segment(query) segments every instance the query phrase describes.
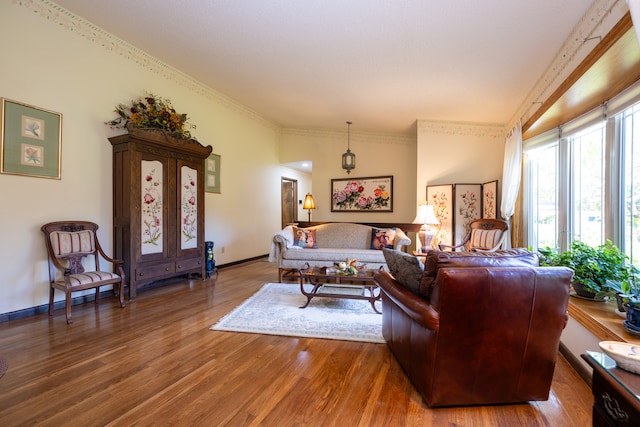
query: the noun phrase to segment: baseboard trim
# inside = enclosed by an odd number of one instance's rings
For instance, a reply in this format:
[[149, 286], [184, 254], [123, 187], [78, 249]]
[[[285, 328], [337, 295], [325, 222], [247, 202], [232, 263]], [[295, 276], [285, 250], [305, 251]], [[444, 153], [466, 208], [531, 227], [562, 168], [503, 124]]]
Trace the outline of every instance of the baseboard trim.
[[[41, 305], [5, 313], [0, 314], [0, 323], [21, 319], [26, 317], [48, 313], [49, 303]], [[71, 302], [72, 306], [95, 301], [95, 291], [89, 294], [72, 298]], [[242, 260], [221, 265], [216, 267], [218, 270], [267, 257], [269, 255], [265, 254], [262, 255]], [[65, 300], [61, 300], [54, 302], [54, 310], [63, 309], [65, 305]], [[100, 292], [100, 299], [113, 296], [113, 290], [108, 290]], [[154, 283], [144, 286], [148, 289], [149, 287], [153, 287]]]
[[559, 347], [559, 351], [562, 356], [566, 359], [569, 364], [587, 384], [591, 387], [592, 377], [592, 372], [586, 367], [582, 361], [575, 356], [568, 348], [566, 345], [561, 342]]

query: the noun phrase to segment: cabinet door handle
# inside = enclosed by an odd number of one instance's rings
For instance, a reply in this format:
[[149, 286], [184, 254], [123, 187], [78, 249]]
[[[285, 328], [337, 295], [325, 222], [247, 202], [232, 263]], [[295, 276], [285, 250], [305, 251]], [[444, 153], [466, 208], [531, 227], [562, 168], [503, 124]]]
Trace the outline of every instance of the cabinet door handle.
[[604, 406], [607, 413], [614, 421], [621, 422], [628, 422], [628, 415], [625, 411], [620, 408], [619, 404], [615, 398], [610, 397], [608, 393], [605, 392], [602, 396], [604, 402]]
[[165, 271], [169, 271], [169, 268], [167, 267], [165, 267]]

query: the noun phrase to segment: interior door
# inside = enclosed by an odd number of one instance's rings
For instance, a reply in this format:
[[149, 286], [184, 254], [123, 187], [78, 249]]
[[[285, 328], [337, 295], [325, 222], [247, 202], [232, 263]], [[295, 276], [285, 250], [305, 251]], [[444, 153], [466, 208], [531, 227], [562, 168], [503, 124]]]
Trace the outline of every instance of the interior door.
[[281, 180], [281, 204], [282, 228], [289, 224], [297, 221], [297, 180], [290, 179], [282, 177]]

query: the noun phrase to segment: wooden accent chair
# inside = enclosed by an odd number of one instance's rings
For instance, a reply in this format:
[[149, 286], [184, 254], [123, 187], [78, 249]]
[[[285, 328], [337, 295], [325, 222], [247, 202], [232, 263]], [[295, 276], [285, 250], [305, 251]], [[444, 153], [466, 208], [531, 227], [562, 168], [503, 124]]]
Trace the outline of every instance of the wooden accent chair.
[[454, 246], [441, 244], [439, 246], [439, 250], [450, 250], [455, 251], [459, 249], [463, 251], [472, 252], [493, 252], [502, 248], [508, 232], [508, 222], [498, 219], [479, 219], [472, 221], [469, 225], [469, 231], [460, 244]]
[[[49, 315], [53, 315], [55, 289], [63, 291], [66, 296], [66, 318], [68, 324], [72, 323], [71, 306], [71, 298], [72, 292], [95, 288], [95, 303], [98, 303], [100, 287], [106, 285], [112, 284], [114, 293], [119, 296], [120, 306], [125, 307], [124, 297], [125, 275], [122, 267], [123, 261], [113, 259], [104, 253], [95, 234], [99, 226], [95, 223], [84, 221], [61, 221], [44, 224], [41, 229], [45, 235], [45, 243], [48, 251], [50, 284]], [[100, 257], [112, 264], [116, 273], [101, 271], [100, 266]], [[85, 257], [93, 257], [93, 271], [85, 271], [84, 263]]]

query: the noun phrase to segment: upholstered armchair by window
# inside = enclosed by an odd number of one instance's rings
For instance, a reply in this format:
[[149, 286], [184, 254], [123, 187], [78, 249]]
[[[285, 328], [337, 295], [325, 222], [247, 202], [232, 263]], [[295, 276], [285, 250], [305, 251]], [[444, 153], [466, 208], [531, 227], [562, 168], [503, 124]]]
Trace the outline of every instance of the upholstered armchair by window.
[[[53, 315], [54, 293], [56, 289], [65, 292], [66, 319], [68, 324], [72, 323], [71, 306], [71, 296], [73, 292], [95, 288], [95, 303], [98, 303], [100, 287], [106, 285], [113, 285], [113, 290], [119, 297], [120, 306], [125, 308], [124, 295], [125, 277], [122, 267], [123, 262], [113, 259], [104, 253], [96, 236], [97, 224], [85, 221], [63, 221], [49, 223], [42, 226], [41, 229], [45, 235], [45, 242], [48, 254], [50, 283], [49, 316]], [[114, 272], [105, 271], [100, 269], [100, 258], [112, 264]], [[92, 258], [94, 270], [85, 271], [85, 258]]]
[[480, 219], [472, 221], [469, 225], [469, 231], [460, 244], [454, 246], [439, 244], [439, 250], [450, 250], [454, 251], [459, 250], [471, 252], [493, 252], [502, 248], [508, 232], [508, 223], [502, 220], [496, 219]]

